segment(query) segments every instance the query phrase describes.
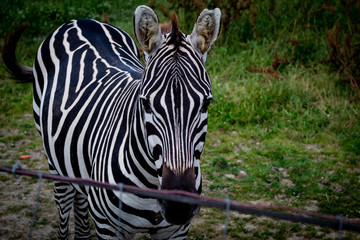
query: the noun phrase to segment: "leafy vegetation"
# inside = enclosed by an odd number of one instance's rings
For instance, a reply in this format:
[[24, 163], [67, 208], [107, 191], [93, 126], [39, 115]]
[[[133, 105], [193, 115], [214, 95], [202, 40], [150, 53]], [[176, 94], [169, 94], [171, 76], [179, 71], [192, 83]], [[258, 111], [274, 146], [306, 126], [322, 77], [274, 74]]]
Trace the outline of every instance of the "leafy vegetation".
[[[209, 107], [209, 122], [206, 146], [202, 158], [202, 172], [204, 180], [204, 194], [230, 198], [235, 200], [263, 204], [283, 204], [329, 214], [360, 218], [360, 105], [357, 87], [359, 59], [359, 1], [283, 1], [279, 0], [251, 1], [163, 1], [150, 2], [164, 22], [170, 9], [177, 12], [184, 32], [190, 33], [198, 11], [204, 7], [212, 8], [218, 5], [222, 10], [225, 26], [219, 40], [209, 54], [206, 67], [212, 80], [214, 100]], [[105, 1], [91, 0], [74, 2], [69, 0], [53, 2], [44, 1], [6, 0], [0, 10], [0, 35], [2, 39], [11, 30], [24, 21], [31, 22], [18, 47], [18, 57], [22, 64], [32, 65], [36, 50], [43, 38], [61, 24], [73, 18], [94, 18], [100, 20], [107, 16], [110, 22], [132, 34], [132, 14], [137, 5], [148, 3], [140, 1]], [[16, 85], [10, 80], [3, 64], [0, 64], [0, 163], [11, 166], [18, 158], [20, 153], [41, 151], [41, 141], [36, 132], [31, 115], [32, 85]], [[256, 217], [232, 212], [228, 233], [231, 239], [281, 239], [293, 237], [326, 239], [336, 237], [332, 230]], [[218, 239], [221, 235], [225, 215], [223, 211], [203, 208], [190, 231], [190, 239]], [[46, 164], [46, 159], [40, 156], [25, 163], [33, 169]], [[7, 189], [7, 185], [13, 178], [0, 176], [2, 194]], [[6, 207], [3, 214], [16, 212], [18, 208], [27, 208], [20, 204]], [[349, 232], [344, 234], [344, 239], [356, 239], [359, 235]], [[47, 224], [46, 216], [42, 215], [42, 223]], [[238, 4], [239, 10], [235, 12], [233, 4]], [[28, 183], [36, 185], [36, 181]]]
[[[272, 66], [276, 70], [281, 64], [311, 64], [316, 60], [332, 66], [333, 70], [341, 72], [343, 80], [350, 83], [355, 90], [360, 94], [360, 72], [358, 68], [360, 61], [360, 33], [360, 2], [351, 0], [311, 1], [255, 0], [240, 0], [236, 1], [228, 0], [222, 1], [216, 0], [198, 1], [169, 0], [169, 6], [176, 9], [184, 20], [183, 25], [187, 31], [191, 31], [193, 24], [193, 20], [202, 9], [206, 7], [212, 8], [217, 7], [222, 9], [223, 36], [220, 43], [229, 46], [245, 45], [249, 41], [255, 40], [260, 41], [269, 39], [274, 41], [275, 57]], [[282, 50], [281, 59], [276, 52], [277, 48]], [[331, 48], [331, 53], [326, 52]], [[155, 5], [155, 1], [151, 2]]]

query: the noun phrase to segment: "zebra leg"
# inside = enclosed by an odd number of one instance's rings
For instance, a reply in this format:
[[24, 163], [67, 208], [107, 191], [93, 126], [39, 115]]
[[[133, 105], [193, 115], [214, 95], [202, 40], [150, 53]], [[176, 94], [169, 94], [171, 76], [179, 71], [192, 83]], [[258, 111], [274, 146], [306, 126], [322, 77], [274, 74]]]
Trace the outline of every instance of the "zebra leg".
[[[94, 187], [90, 187], [89, 190], [88, 200], [90, 208], [90, 214], [93, 221], [95, 225], [96, 231], [97, 239], [101, 240], [102, 239], [115, 239], [115, 233], [111, 230], [111, 226], [109, 226], [109, 222], [108, 221], [104, 215], [101, 208], [99, 206], [96, 199], [98, 196], [97, 194], [99, 190], [98, 189]], [[113, 237], [108, 237], [111, 236]]]
[[54, 193], [55, 200], [59, 211], [59, 220], [58, 239], [68, 239], [68, 233], [69, 219], [74, 200], [76, 192], [75, 188], [71, 185], [69, 183], [59, 182], [55, 182]]
[[184, 225], [170, 225], [167, 227], [160, 229], [154, 233], [150, 233], [152, 239], [155, 240], [170, 240], [168, 239], [175, 240], [183, 240], [187, 239], [187, 235], [190, 227], [190, 223], [188, 223]]
[[88, 214], [89, 204], [87, 198], [87, 196], [80, 193], [77, 193], [75, 196], [74, 208], [75, 226], [75, 239], [90, 239], [89, 217]]
[[[103, 209], [99, 203], [102, 197], [101, 192], [102, 190], [94, 187], [90, 187], [89, 192], [88, 198], [89, 204], [90, 214], [95, 225], [96, 231], [97, 239], [101, 240], [104, 239], [117, 239], [117, 233], [118, 227], [117, 222], [110, 223], [103, 211]], [[134, 239], [134, 233], [128, 233], [125, 231], [121, 231], [119, 236], [121, 240], [130, 240]], [[118, 207], [118, 203], [114, 205]], [[115, 221], [118, 219], [116, 217]], [[117, 196], [112, 196], [115, 197]]]

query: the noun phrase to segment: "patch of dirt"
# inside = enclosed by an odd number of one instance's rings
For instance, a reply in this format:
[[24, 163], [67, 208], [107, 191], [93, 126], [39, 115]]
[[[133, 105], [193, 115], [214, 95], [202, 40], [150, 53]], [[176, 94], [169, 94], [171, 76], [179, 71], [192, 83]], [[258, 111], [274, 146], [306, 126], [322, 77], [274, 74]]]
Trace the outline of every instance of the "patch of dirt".
[[[38, 180], [28, 177], [21, 177], [16, 179], [13, 175], [0, 172], [0, 239], [27, 239], [30, 229], [35, 205], [38, 186]], [[339, 236], [336, 231], [316, 227], [312, 227], [308, 231], [309, 226], [305, 225], [300, 225], [298, 232], [294, 233], [290, 230], [292, 227], [291, 223], [268, 218], [249, 215], [231, 211], [230, 213], [228, 235], [227, 239], [251, 238], [265, 232], [269, 232], [273, 234], [282, 229], [282, 224], [286, 224], [287, 233], [286, 238], [295, 240], [302, 239], [310, 239], [306, 233], [316, 231], [316, 238], [325, 239], [335, 239]], [[0, 165], [13, 166], [16, 161], [19, 161], [22, 168], [36, 170], [47, 171], [47, 160], [43, 150], [40, 138], [35, 128], [27, 133], [22, 133], [17, 130], [0, 129], [0, 136], [15, 140], [8, 142], [0, 141]], [[57, 239], [58, 214], [53, 195], [53, 182], [49, 181], [43, 180], [42, 185], [38, 212], [35, 225], [32, 232], [32, 239]], [[193, 220], [189, 235], [194, 234], [188, 239], [197, 239], [199, 233], [199, 239], [221, 239], [224, 228], [225, 211], [202, 207], [200, 213]], [[250, 203], [262, 205], [271, 205], [277, 203], [285, 205], [290, 205], [294, 200], [290, 198], [286, 198], [285, 195], [279, 194], [272, 200], [266, 200], [262, 199], [250, 201]], [[286, 186], [292, 186], [292, 182], [286, 178], [290, 176], [286, 169], [278, 169], [284, 178], [281, 183]], [[305, 210], [318, 211], [317, 201], [309, 202]], [[72, 216], [70, 220], [69, 239], [74, 239], [74, 222]], [[209, 187], [213, 182], [204, 178], [203, 185], [205, 192], [211, 192]], [[316, 145], [308, 145], [306, 148], [317, 153], [321, 151], [321, 147]], [[25, 152], [30, 155], [30, 159], [20, 160], [20, 156]], [[149, 239], [148, 235], [139, 234], [135, 239]], [[342, 189], [340, 185], [332, 185], [335, 191], [341, 191]], [[221, 144], [221, 140], [215, 139], [213, 145], [215, 146]], [[229, 193], [227, 189], [217, 189], [217, 192]], [[239, 150], [247, 150], [245, 145], [240, 145]], [[351, 235], [356, 239], [360, 239], [360, 235]], [[238, 160], [237, 164], [242, 165], [244, 160]], [[229, 175], [225, 177], [232, 179], [236, 175]], [[25, 137], [17, 139], [16, 136], [25, 135]], [[91, 236], [95, 239], [94, 229]], [[352, 170], [360, 172], [359, 168]], [[212, 230], [202, 230], [207, 228]], [[321, 161], [321, 155], [319, 157]]]
[[[0, 172], [0, 239], [27, 239], [32, 223], [38, 188], [38, 180], [30, 177], [23, 176], [16, 178], [11, 174]], [[33, 144], [39, 142], [40, 137], [36, 130], [22, 133], [17, 130], [0, 129], [0, 136], [15, 140], [11, 142], [0, 142], [0, 165], [12, 167], [16, 161], [20, 163], [21, 168], [28, 169], [46, 171], [48, 168], [47, 160], [41, 145], [34, 148]], [[42, 185], [36, 221], [32, 231], [31, 239], [57, 239], [57, 227], [58, 217], [57, 210], [53, 196], [53, 181], [42, 180]], [[31, 158], [22, 160], [20, 158], [25, 151]]]
[[322, 151], [322, 147], [318, 145], [312, 144], [308, 144], [304, 147], [307, 149], [315, 152], [320, 152]]
[[247, 146], [245, 144], [239, 143], [238, 144], [234, 146], [234, 151], [236, 154], [240, 154], [239, 153], [240, 150], [245, 152], [249, 152], [251, 149]]
[[281, 179], [280, 183], [282, 186], [293, 187], [296, 185], [289, 179]]

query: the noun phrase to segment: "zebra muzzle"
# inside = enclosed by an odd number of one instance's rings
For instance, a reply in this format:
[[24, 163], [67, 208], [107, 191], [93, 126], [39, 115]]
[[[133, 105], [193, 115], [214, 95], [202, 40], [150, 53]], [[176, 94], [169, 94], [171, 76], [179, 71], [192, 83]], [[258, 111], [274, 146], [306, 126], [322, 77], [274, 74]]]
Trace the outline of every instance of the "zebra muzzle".
[[[190, 222], [193, 217], [199, 212], [201, 206], [190, 204], [182, 203], [174, 201], [163, 200], [159, 200], [159, 204], [161, 208], [161, 213], [165, 220], [171, 224], [178, 225], [182, 225]], [[180, 174], [176, 174], [168, 168], [164, 166], [163, 170], [162, 181], [162, 185], [161, 189], [174, 190], [180, 190], [187, 191], [193, 193], [198, 193], [195, 187], [195, 178], [194, 169], [187, 169], [184, 173]]]
[[194, 216], [198, 213], [200, 209], [200, 205], [194, 205], [182, 203], [171, 201], [166, 201], [160, 200], [159, 203], [161, 207], [161, 213], [163, 217], [168, 223], [176, 225], [183, 225], [189, 223]]

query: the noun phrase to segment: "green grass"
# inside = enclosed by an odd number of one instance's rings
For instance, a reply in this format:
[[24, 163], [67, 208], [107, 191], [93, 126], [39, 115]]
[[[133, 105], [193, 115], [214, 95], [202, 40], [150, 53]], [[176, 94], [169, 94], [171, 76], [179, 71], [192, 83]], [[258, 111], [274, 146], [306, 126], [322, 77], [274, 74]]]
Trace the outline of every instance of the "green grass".
[[[235, 182], [237, 186], [254, 182], [258, 183], [255, 191], [259, 198], [263, 197], [270, 199], [284, 191], [288, 197], [295, 197], [300, 200], [317, 199], [321, 205], [327, 206], [324, 211], [336, 214], [335, 201], [331, 200], [325, 203], [321, 199], [326, 194], [334, 195], [334, 199], [341, 197], [346, 187], [339, 193], [333, 191], [330, 186], [332, 183], [321, 184], [322, 178], [330, 176], [331, 182], [344, 181], [345, 176], [349, 190], [346, 202], [350, 205], [346, 213], [359, 218], [358, 208], [352, 205], [359, 200], [359, 191], [350, 193], [355, 185], [359, 180], [355, 172], [349, 173], [350, 169], [359, 168], [359, 141], [356, 137], [359, 133], [359, 102], [353, 100], [355, 96], [351, 89], [341, 83], [338, 75], [330, 71], [326, 66], [313, 62], [311, 67], [290, 64], [282, 69], [280, 77], [248, 72], [246, 68], [253, 65], [263, 69], [269, 66], [273, 58], [273, 54], [270, 49], [271, 43], [264, 42], [261, 46], [257, 43], [250, 43], [250, 48], [241, 51], [235, 55], [229, 55], [228, 51], [225, 46], [217, 48], [210, 54], [207, 65], [213, 81], [213, 90], [214, 100], [209, 109], [209, 138], [206, 146], [216, 145], [206, 149], [204, 157], [210, 164], [217, 159], [209, 156], [221, 156], [227, 158], [230, 165], [237, 159], [243, 159], [245, 163], [240, 167], [249, 172], [247, 181], [242, 180]], [[296, 186], [288, 187], [281, 187], [278, 168], [286, 169], [290, 179]], [[203, 168], [211, 177], [214, 169]], [[310, 147], [316, 145], [316, 150]], [[224, 167], [217, 170], [222, 172]], [[220, 63], [225, 60], [227, 64]], [[230, 172], [229, 168], [224, 170]], [[343, 186], [343, 182], [338, 183]], [[216, 143], [220, 140], [221, 144]]]
[[[330, 54], [325, 42], [325, 36], [318, 32], [310, 32], [294, 25], [258, 40], [249, 40], [244, 44], [224, 45], [216, 44], [208, 55], [206, 66], [211, 79], [214, 99], [209, 108], [209, 123], [205, 149], [202, 158], [202, 173], [204, 180], [204, 194], [220, 197], [229, 197], [234, 200], [264, 204], [283, 204], [330, 214], [360, 218], [360, 105], [359, 98], [348, 85], [343, 82], [340, 74], [335, 72], [321, 60]], [[111, 23], [132, 34], [132, 13], [141, 1], [109, 2], [90, 0], [77, 2], [15, 1], [20, 4], [9, 5], [9, 10], [4, 19], [8, 24], [0, 23], [1, 37], [13, 27], [25, 20], [32, 23], [19, 44], [17, 54], [22, 64], [31, 65], [37, 48], [44, 37], [64, 21], [85, 16], [101, 20], [105, 11], [108, 15]], [[13, 84], [2, 63], [0, 69], [0, 146], [1, 162], [10, 158], [9, 165], [16, 161], [14, 150], [24, 154], [42, 147], [41, 140], [36, 133], [32, 117], [32, 86]], [[270, 220], [236, 213], [232, 213], [228, 234], [233, 239], [283, 239], [293, 237], [327, 239], [333, 230], [286, 222]], [[224, 210], [204, 209], [200, 213], [201, 221], [191, 228], [189, 235], [192, 239], [217, 239], [222, 236], [222, 227], [225, 215]], [[274, 60], [275, 52], [287, 62], [279, 66], [277, 74], [257, 73], [254, 69], [272, 69], [271, 65]], [[359, 236], [348, 231], [343, 237], [350, 240]], [[27, 165], [35, 168], [41, 159], [35, 159]], [[12, 179], [1, 175], [0, 180], [7, 183]], [[289, 37], [300, 44], [295, 46], [289, 43]], [[39, 225], [48, 223], [44, 216]], [[25, 183], [37, 185], [36, 179]], [[85, 2], [91, 7], [82, 7]]]

